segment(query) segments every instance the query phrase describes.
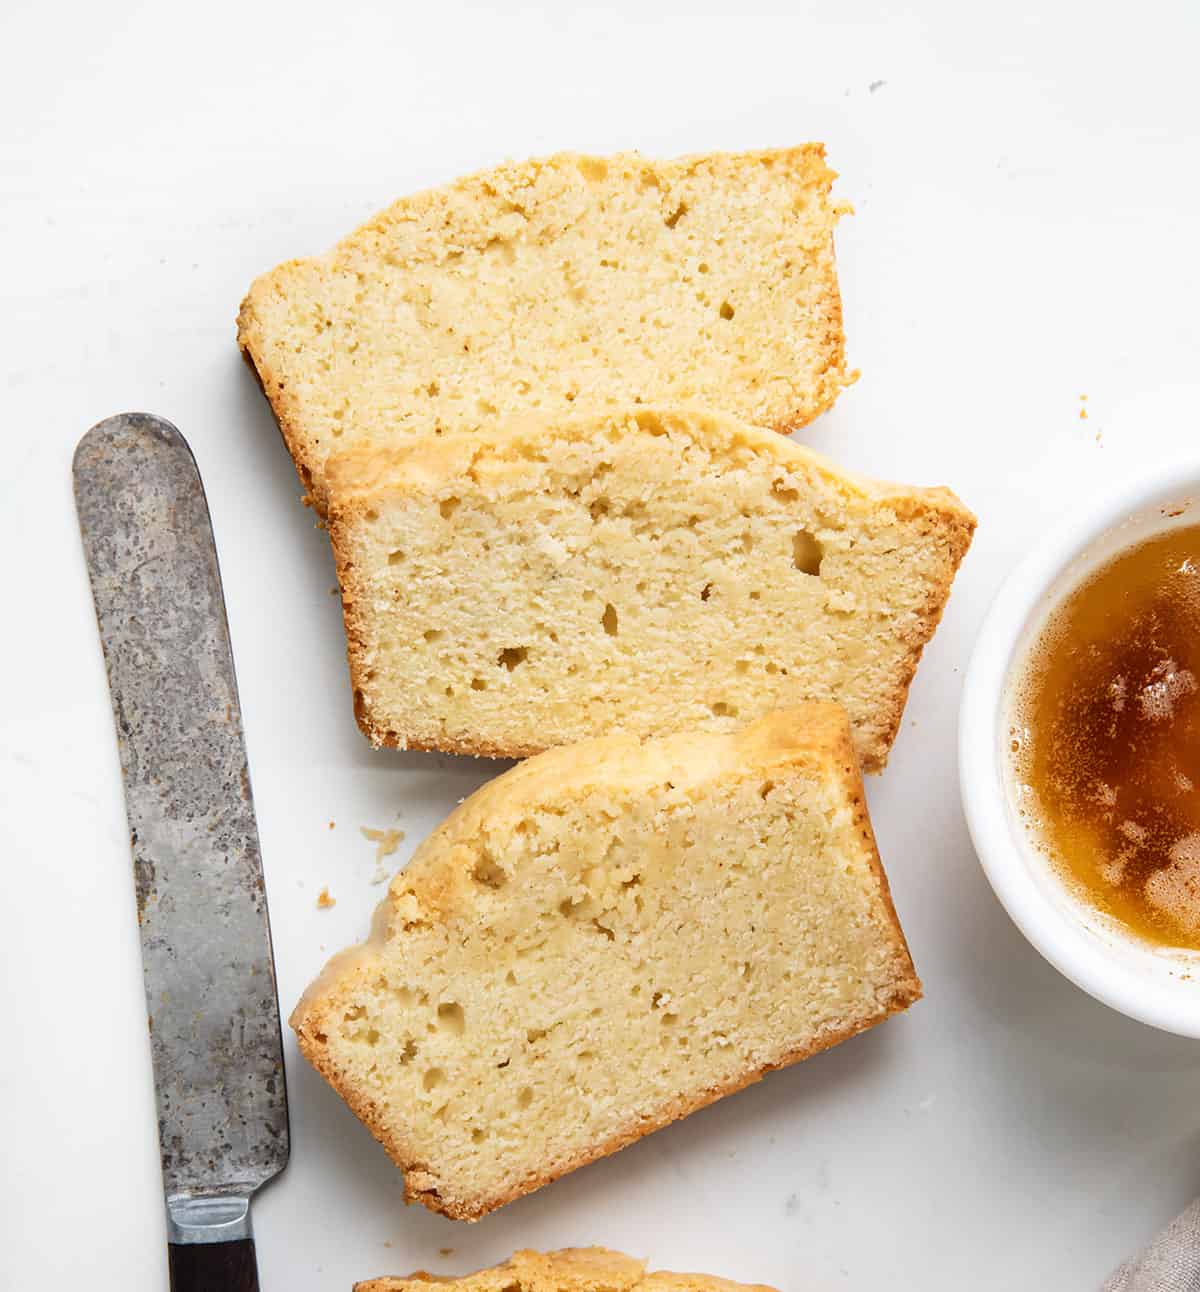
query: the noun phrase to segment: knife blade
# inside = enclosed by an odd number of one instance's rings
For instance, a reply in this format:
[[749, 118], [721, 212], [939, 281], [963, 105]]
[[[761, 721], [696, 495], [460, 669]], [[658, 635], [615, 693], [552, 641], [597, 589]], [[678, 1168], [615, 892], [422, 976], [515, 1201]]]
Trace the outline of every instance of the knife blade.
[[205, 493], [191, 450], [175, 426], [151, 415], [131, 413], [107, 419], [91, 429], [77, 446], [73, 468], [75, 497], [112, 700], [130, 834], [155, 1085], [172, 1285], [174, 1289], [258, 1288], [249, 1208], [252, 1195], [288, 1164], [289, 1130], [278, 1001], [259, 842], [220, 575]]

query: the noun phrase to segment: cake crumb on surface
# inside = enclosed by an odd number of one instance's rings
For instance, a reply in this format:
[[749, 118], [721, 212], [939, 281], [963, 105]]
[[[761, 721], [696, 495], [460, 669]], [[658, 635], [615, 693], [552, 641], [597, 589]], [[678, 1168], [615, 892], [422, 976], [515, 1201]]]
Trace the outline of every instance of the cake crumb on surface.
[[317, 897], [316, 904], [319, 909], [329, 909], [336, 905], [336, 899], [331, 896], [327, 887], [322, 887]]
[[390, 828], [378, 829], [370, 827], [362, 826], [360, 830], [364, 838], [377, 844], [376, 851], [376, 859], [382, 859], [394, 853], [400, 843], [405, 837], [404, 831], [397, 828]]
[[405, 832], [397, 828], [376, 829], [362, 825], [359, 830], [365, 839], [376, 844], [375, 856], [376, 870], [371, 881], [374, 885], [383, 882], [390, 876], [383, 864], [385, 859], [395, 853], [405, 837]]

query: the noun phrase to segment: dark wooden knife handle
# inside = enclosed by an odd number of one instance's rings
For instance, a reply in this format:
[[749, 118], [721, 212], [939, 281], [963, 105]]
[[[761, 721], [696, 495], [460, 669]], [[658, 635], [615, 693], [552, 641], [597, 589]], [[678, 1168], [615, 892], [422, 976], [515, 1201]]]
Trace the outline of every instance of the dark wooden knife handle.
[[234, 1241], [210, 1243], [169, 1244], [170, 1292], [260, 1292], [253, 1238], [244, 1238]]

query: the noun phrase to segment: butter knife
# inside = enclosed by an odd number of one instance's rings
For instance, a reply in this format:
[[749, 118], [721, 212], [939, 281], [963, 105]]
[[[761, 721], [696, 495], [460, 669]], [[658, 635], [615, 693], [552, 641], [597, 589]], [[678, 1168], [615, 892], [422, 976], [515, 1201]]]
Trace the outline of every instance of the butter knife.
[[174, 425], [146, 414], [130, 413], [103, 420], [82, 438], [73, 460], [75, 497], [110, 687], [130, 833], [157, 1106], [173, 1292], [254, 1292], [259, 1286], [250, 1219], [250, 1198], [288, 1164], [289, 1130], [277, 993], [260, 851], [220, 575], [204, 490], [191, 451]]

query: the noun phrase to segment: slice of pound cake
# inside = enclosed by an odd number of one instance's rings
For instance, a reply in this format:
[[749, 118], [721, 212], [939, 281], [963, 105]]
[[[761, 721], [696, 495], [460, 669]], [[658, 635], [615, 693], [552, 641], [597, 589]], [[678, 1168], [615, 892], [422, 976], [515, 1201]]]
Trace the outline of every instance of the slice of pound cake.
[[661, 1272], [647, 1273], [644, 1262], [607, 1249], [593, 1247], [541, 1253], [529, 1250], [518, 1252], [501, 1265], [459, 1278], [448, 1278], [420, 1272], [404, 1277], [380, 1278], [357, 1283], [353, 1292], [427, 1292], [431, 1283], [459, 1292], [774, 1292], [769, 1288], [742, 1284], [706, 1275]]
[[257, 372], [310, 495], [323, 512], [325, 459], [336, 449], [365, 444], [379, 447], [412, 435], [488, 428], [505, 415], [536, 410], [561, 417], [577, 400], [580, 407], [691, 401], [782, 430], [799, 427], [831, 405], [847, 381], [832, 232], [843, 207], [830, 198], [834, 178], [819, 144], [783, 150], [703, 155], [659, 163], [631, 153], [605, 158], [565, 154], [496, 168], [399, 201], [321, 257], [287, 262], [255, 281], [241, 308], [238, 332], [240, 347]]
[[736, 734], [684, 733], [652, 741], [617, 735], [549, 752], [519, 765], [474, 794], [425, 841], [379, 906], [370, 941], [333, 959], [290, 1018], [303, 1052], [404, 1169], [406, 1198], [455, 1218], [474, 1219], [790, 1063], [833, 1045], [907, 1007], [921, 992], [877, 855], [845, 714], [835, 705], [813, 705], [771, 715]]
[[728, 730], [776, 708], [816, 699], [839, 701], [849, 713], [860, 758], [870, 772], [884, 766], [921, 652], [936, 627], [974, 526], [974, 517], [946, 490], [909, 489], [853, 477], [786, 438], [707, 413], [640, 410], [423, 441], [389, 454], [357, 453], [331, 462], [330, 525], [341, 584], [353, 688], [360, 725], [375, 744], [515, 758], [617, 729], [644, 736], [694, 728]]

